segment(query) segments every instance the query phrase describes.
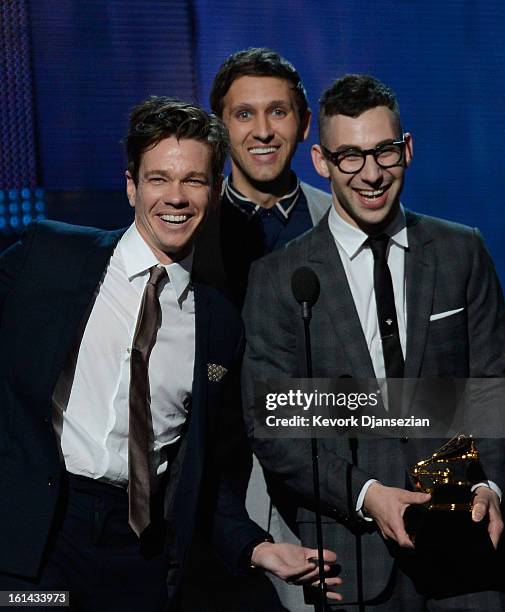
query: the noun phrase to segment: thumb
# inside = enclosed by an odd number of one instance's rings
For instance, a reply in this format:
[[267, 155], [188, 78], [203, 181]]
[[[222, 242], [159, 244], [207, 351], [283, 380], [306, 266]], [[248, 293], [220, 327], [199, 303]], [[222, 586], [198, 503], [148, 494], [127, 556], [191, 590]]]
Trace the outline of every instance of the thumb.
[[411, 505], [418, 505], [423, 504], [427, 502], [431, 499], [431, 495], [427, 493], [416, 492], [406, 491], [403, 501]]
[[487, 512], [488, 506], [487, 502], [483, 499], [479, 499], [478, 501], [474, 501], [474, 504], [472, 510], [472, 520], [475, 522], [479, 522], [486, 516]]

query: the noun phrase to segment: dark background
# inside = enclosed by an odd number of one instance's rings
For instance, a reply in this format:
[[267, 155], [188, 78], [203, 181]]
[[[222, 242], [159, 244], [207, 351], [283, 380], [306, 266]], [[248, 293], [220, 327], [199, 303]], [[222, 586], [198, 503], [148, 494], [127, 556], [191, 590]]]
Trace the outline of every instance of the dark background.
[[[347, 72], [369, 72], [393, 87], [399, 96], [404, 128], [414, 135], [414, 162], [409, 170], [402, 202], [412, 209], [481, 228], [503, 282], [505, 278], [505, 186], [505, 77], [505, 3], [501, 0], [383, 0], [257, 1], [157, 0], [0, 0], [3, 23], [0, 69], [0, 125], [7, 123], [4, 109], [21, 95], [8, 84], [9, 44], [4, 25], [25, 10], [18, 26], [25, 31], [29, 54], [29, 73], [23, 82], [30, 90], [33, 141], [35, 154], [35, 178], [25, 178], [27, 171], [22, 169], [17, 184], [7, 184], [0, 164], [0, 190], [38, 186], [44, 188], [47, 217], [110, 228], [130, 223], [132, 216], [124, 194], [124, 159], [120, 141], [125, 132], [129, 108], [150, 94], [174, 95], [199, 102], [206, 106], [212, 77], [227, 54], [249, 46], [270, 46], [293, 62], [301, 74], [316, 112], [318, 95], [335, 78]], [[294, 167], [302, 178], [322, 188], [328, 187], [314, 172], [309, 157], [310, 144], [317, 139], [315, 122], [308, 143], [300, 147]], [[0, 146], [9, 146], [8, 138], [3, 136]]]

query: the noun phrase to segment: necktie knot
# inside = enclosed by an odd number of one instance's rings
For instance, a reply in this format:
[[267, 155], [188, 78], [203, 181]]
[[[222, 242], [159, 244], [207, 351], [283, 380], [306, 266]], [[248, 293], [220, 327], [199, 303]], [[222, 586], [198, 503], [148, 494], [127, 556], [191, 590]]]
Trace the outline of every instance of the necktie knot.
[[374, 260], [385, 260], [390, 238], [387, 234], [380, 234], [376, 236], [369, 236], [368, 243], [371, 249], [373, 254]]
[[150, 270], [150, 275], [148, 283], [153, 285], [157, 288], [162, 279], [167, 276], [166, 268], [158, 266], [153, 266]]

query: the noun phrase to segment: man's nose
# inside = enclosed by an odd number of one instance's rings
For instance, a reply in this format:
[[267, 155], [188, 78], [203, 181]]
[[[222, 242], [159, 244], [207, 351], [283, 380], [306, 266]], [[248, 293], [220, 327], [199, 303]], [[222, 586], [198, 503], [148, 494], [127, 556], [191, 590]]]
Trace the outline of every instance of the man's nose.
[[174, 206], [181, 206], [186, 204], [188, 200], [187, 196], [186, 196], [183, 183], [180, 181], [169, 181], [166, 186], [164, 192], [164, 200], [166, 204], [170, 204]]
[[382, 169], [377, 163], [373, 155], [371, 154], [367, 154], [365, 160], [365, 164], [360, 172], [360, 176], [362, 180], [370, 184], [376, 184], [382, 180]]
[[273, 127], [268, 116], [264, 115], [258, 115], [255, 119], [252, 135], [256, 138], [263, 141], [268, 141], [273, 137], [274, 133]]

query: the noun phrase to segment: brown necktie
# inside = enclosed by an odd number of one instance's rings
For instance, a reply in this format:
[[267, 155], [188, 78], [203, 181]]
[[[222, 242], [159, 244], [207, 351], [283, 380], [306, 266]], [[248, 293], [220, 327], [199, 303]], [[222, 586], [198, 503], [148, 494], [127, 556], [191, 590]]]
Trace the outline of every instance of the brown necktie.
[[162, 278], [166, 276], [165, 268], [155, 266], [150, 269], [150, 277], [144, 291], [136, 326], [131, 353], [131, 371], [129, 397], [129, 424], [128, 459], [129, 483], [128, 487], [129, 501], [129, 523], [133, 530], [139, 537], [150, 523], [150, 495], [149, 440], [149, 433], [152, 427], [150, 409], [150, 395], [148, 373], [149, 357], [155, 341], [160, 318], [160, 306], [158, 296], [158, 286]]

